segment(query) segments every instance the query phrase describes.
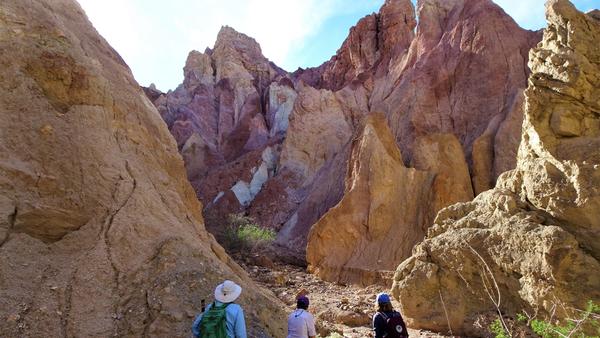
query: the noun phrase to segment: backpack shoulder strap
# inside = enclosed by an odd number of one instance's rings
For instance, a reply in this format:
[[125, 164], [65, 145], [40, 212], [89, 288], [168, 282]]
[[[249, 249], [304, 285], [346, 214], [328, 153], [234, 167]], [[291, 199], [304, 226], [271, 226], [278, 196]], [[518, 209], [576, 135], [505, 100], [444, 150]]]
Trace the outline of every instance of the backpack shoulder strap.
[[384, 312], [378, 312], [378, 314], [380, 314], [384, 319], [385, 320], [387, 321], [388, 317], [386, 316]]

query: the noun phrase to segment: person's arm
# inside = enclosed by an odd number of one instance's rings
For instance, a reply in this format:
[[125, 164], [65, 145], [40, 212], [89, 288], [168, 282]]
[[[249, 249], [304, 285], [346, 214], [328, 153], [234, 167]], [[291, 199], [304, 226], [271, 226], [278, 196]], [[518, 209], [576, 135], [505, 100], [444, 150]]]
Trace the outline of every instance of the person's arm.
[[240, 306], [239, 310], [236, 316], [234, 327], [234, 331], [235, 335], [236, 338], [247, 338], [246, 327], [244, 315], [243, 310]]
[[200, 337], [201, 332], [200, 331], [200, 325], [203, 315], [203, 313], [202, 313], [198, 315], [194, 321], [192, 326], [192, 330], [193, 336], [197, 338]]
[[193, 323], [192, 328], [192, 332], [194, 336], [194, 337], [198, 338], [200, 336], [201, 332], [200, 327], [201, 321], [203, 317], [203, 314], [211, 308], [212, 304], [212, 303], [205, 308], [204, 312], [200, 313], [196, 318]]
[[307, 331], [309, 338], [314, 338], [316, 337], [316, 333], [314, 317], [310, 313], [306, 313], [308, 314], [306, 317]]
[[376, 313], [373, 318], [373, 330], [375, 333], [375, 338], [383, 338], [385, 333], [386, 333], [386, 323], [384, 318], [378, 313]]

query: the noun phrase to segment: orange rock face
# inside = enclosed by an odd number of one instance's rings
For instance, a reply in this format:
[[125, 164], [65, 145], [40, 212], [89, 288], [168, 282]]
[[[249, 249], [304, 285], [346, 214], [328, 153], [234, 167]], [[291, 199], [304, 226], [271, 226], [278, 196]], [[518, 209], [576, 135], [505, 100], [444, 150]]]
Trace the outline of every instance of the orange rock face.
[[[351, 208], [343, 208], [349, 189], [348, 184], [342, 202], [329, 212], [313, 227], [308, 244], [309, 250], [328, 250], [332, 256], [325, 258], [308, 255], [307, 259], [314, 271], [329, 280], [367, 284], [377, 279], [368, 277], [365, 271], [385, 271], [395, 258], [397, 264], [410, 255], [410, 248], [420, 240], [437, 212], [448, 205], [471, 200], [474, 196], [492, 187], [498, 175], [505, 170], [514, 168], [522, 118], [522, 94], [529, 71], [526, 64], [526, 54], [539, 38], [539, 34], [523, 30], [497, 6], [489, 1], [423, 1], [418, 3], [419, 25], [414, 35], [414, 14], [410, 1], [387, 1], [375, 18], [380, 26], [380, 41], [377, 58], [368, 72], [350, 72], [355, 77], [347, 76], [345, 90], [365, 91], [370, 109], [384, 112], [390, 129], [407, 165], [436, 176], [432, 185], [425, 184], [419, 189], [429, 194], [427, 198], [415, 197], [417, 204], [404, 203], [402, 197], [390, 197], [389, 203], [395, 203], [409, 215], [424, 215], [416, 221], [417, 216], [409, 216], [403, 221], [413, 226], [404, 232], [416, 235], [401, 255], [386, 241], [396, 241], [400, 249], [406, 244], [401, 235], [374, 240], [366, 234], [362, 239], [393, 252], [385, 259], [367, 255], [361, 246], [343, 236], [322, 236], [328, 239], [312, 243], [321, 231], [326, 232], [323, 222], [343, 228]], [[350, 36], [336, 56], [319, 69], [307, 71], [314, 79], [314, 71], [322, 72], [321, 81], [312, 81], [316, 86], [337, 87], [327, 80], [331, 69], [340, 70], [346, 55], [361, 46], [368, 50], [371, 45], [355, 36], [365, 36], [373, 17], [367, 17], [352, 30]], [[385, 21], [403, 18], [395, 28], [397, 34], [387, 34]], [[350, 251], [336, 257], [338, 246]], [[399, 181], [397, 190], [408, 184], [404, 181]], [[361, 197], [366, 201], [372, 201], [368, 193]], [[360, 263], [352, 259], [352, 255], [361, 256]], [[358, 215], [364, 213], [361, 208], [354, 208]], [[385, 42], [393, 36], [397, 41], [390, 43]], [[351, 60], [368, 60], [355, 57]]]
[[[201, 299], [211, 300], [214, 286], [225, 278], [236, 280], [245, 287], [241, 299], [242, 304], [261, 303], [261, 309], [249, 307], [246, 313], [252, 336], [282, 336], [285, 317], [274, 299], [262, 293], [205, 230], [200, 204], [186, 177], [177, 146], [157, 111], [148, 100], [119, 56], [96, 32], [77, 3], [70, 0], [42, 1], [7, 1], [0, 3], [0, 126], [2, 133], [0, 140], [0, 337], [48, 336], [95, 337], [120, 336], [187, 336], [194, 315], [199, 312]], [[266, 325], [266, 317], [274, 322]]]
[[326, 280], [364, 285], [390, 282], [390, 276], [397, 262], [409, 257], [414, 245], [421, 241], [438, 210], [450, 204], [468, 201], [473, 198], [467, 165], [459, 143], [453, 135], [434, 135], [420, 139], [417, 143], [419, 148], [415, 161], [423, 170], [406, 167], [383, 114], [375, 114], [367, 117], [361, 130], [353, 142], [352, 151], [345, 183], [345, 193], [340, 203], [328, 211], [312, 228], [308, 239], [307, 258], [310, 270]]
[[345, 185], [345, 193], [340, 203], [328, 211], [312, 228], [308, 239], [307, 254], [309, 270], [319, 275], [323, 279], [349, 283], [370, 284], [383, 281], [386, 273], [390, 274], [397, 260], [408, 257], [413, 247], [424, 235], [424, 229], [429, 220], [427, 209], [420, 207], [428, 202], [431, 187], [434, 177], [432, 173], [404, 167], [400, 153], [383, 115], [368, 116], [358, 137], [354, 142]]

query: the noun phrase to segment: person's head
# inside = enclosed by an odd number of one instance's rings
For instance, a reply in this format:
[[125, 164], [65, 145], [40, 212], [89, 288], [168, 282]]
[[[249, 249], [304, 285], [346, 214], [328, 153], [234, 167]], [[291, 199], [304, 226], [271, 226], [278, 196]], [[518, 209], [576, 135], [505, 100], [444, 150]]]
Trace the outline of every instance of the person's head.
[[297, 299], [297, 308], [307, 310], [309, 306], [309, 301], [308, 297], [304, 296], [299, 296]]
[[378, 306], [378, 310], [383, 312], [388, 311], [392, 311], [393, 309], [390, 296], [386, 293], [379, 293], [376, 297], [376, 302]]
[[231, 303], [235, 301], [240, 295], [242, 290], [241, 286], [240, 286], [233, 282], [229, 280], [225, 280], [224, 282], [216, 287], [214, 294], [216, 300], [222, 303]]

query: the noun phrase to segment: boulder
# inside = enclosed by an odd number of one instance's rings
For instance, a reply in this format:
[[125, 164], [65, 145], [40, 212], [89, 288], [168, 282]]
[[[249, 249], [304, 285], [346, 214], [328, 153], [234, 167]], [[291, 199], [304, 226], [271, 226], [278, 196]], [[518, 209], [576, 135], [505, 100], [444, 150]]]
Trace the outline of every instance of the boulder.
[[384, 116], [380, 113], [368, 116], [361, 132], [354, 142], [345, 185], [345, 193], [340, 203], [326, 213], [312, 228], [309, 235], [307, 249], [308, 269], [323, 279], [344, 283], [368, 284], [389, 282], [390, 273], [398, 263], [409, 256], [413, 246], [424, 237], [428, 210], [421, 207], [428, 201], [434, 178], [432, 173], [404, 167], [400, 152], [395, 143]]

